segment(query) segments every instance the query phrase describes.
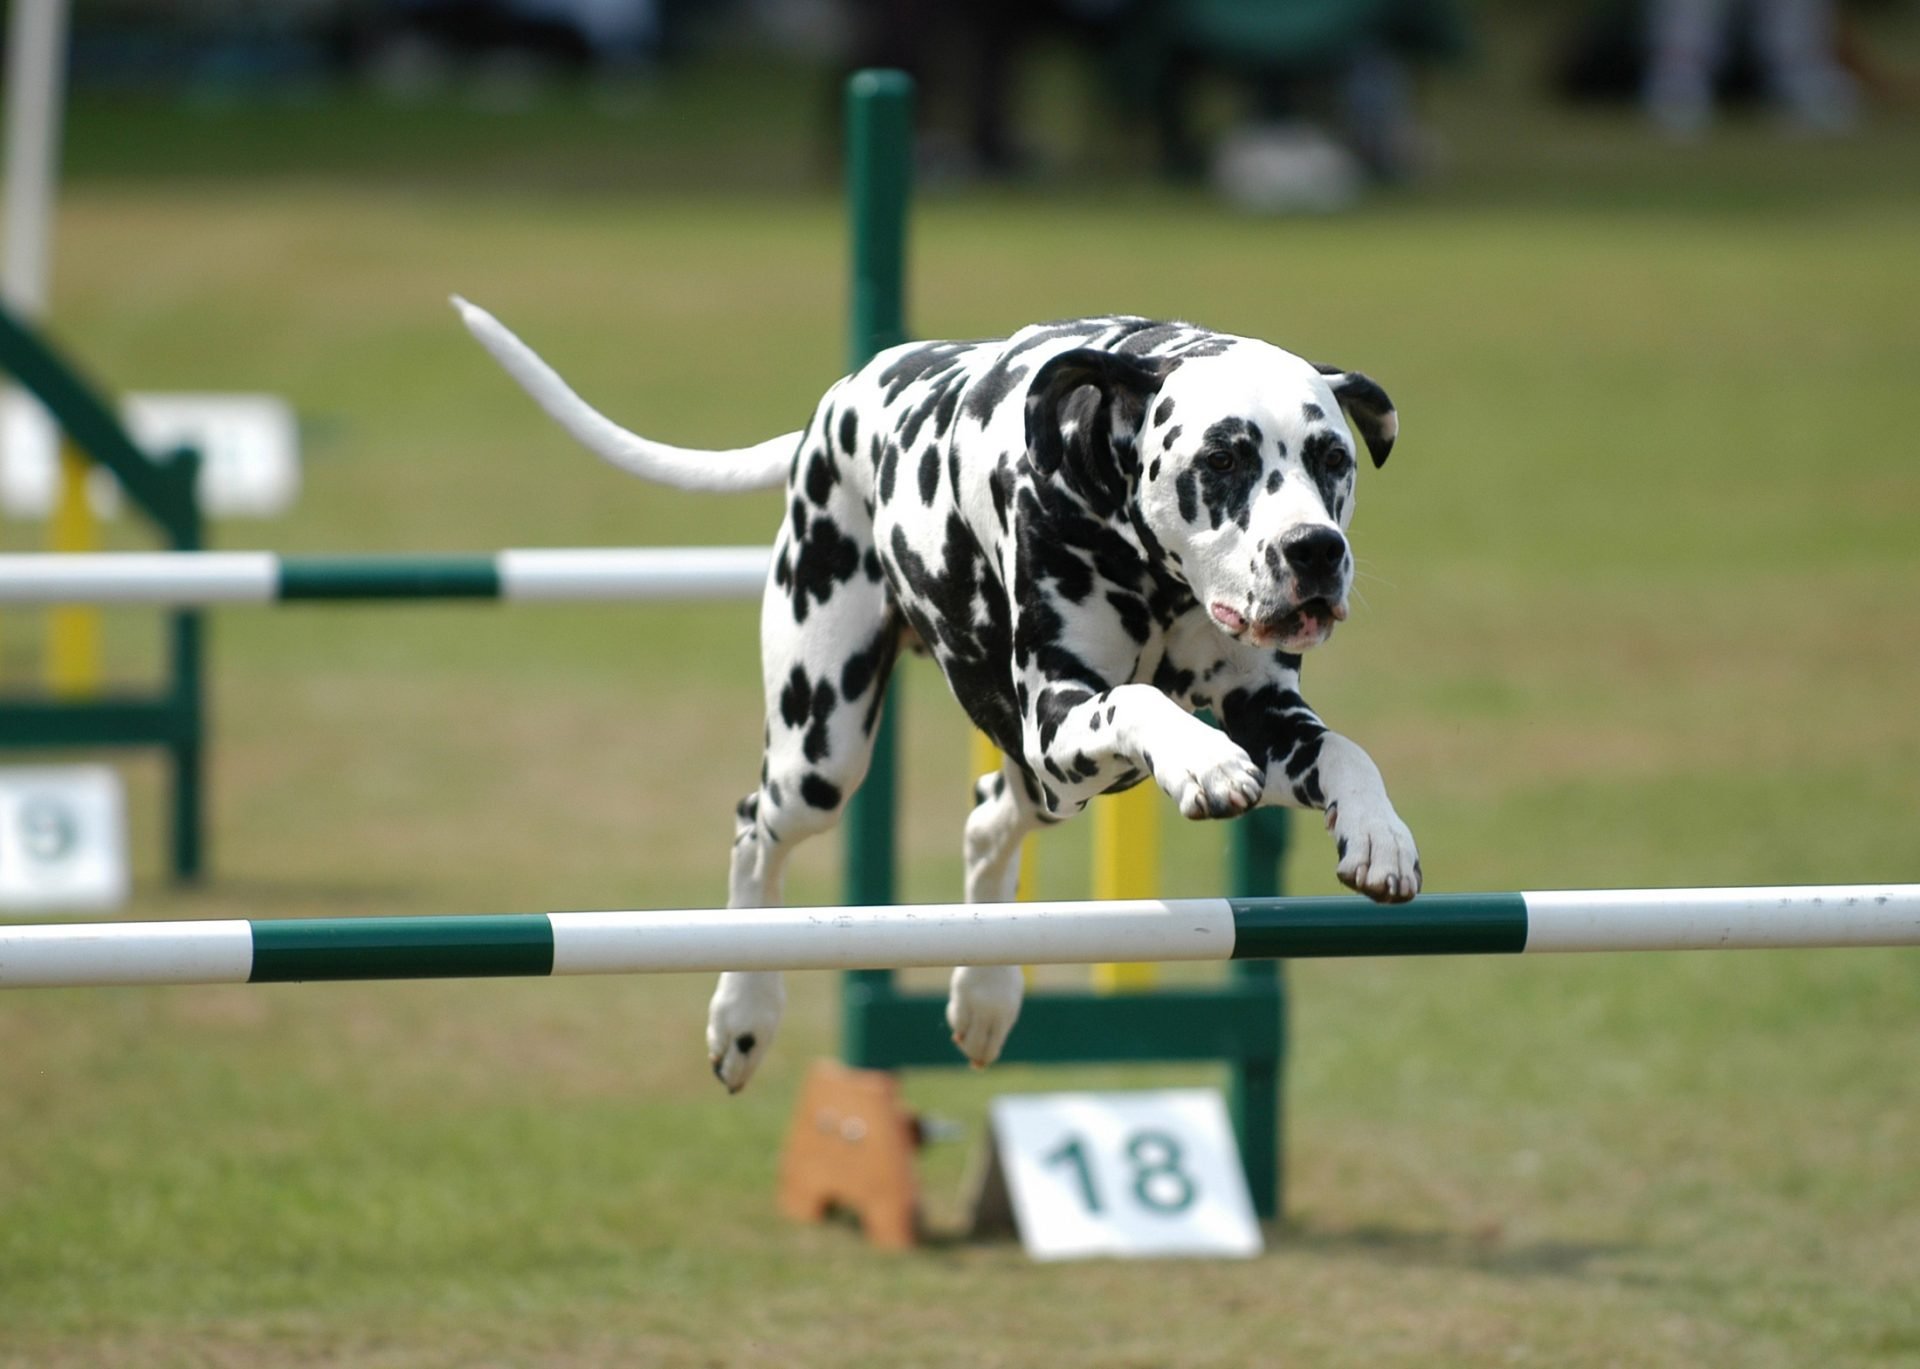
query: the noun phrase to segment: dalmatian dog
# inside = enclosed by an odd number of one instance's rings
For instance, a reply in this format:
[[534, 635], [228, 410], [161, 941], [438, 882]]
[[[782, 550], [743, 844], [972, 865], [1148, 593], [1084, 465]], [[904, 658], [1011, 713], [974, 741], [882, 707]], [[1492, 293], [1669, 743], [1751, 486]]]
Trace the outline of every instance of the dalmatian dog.
[[[1323, 811], [1343, 883], [1381, 902], [1412, 899], [1423, 880], [1415, 845], [1366, 752], [1322, 723], [1300, 694], [1301, 657], [1348, 617], [1354, 562], [1345, 532], [1355, 511], [1356, 429], [1376, 467], [1386, 461], [1399, 427], [1389, 396], [1365, 374], [1309, 362], [1262, 341], [1136, 317], [1097, 317], [1028, 327], [1003, 340], [914, 342], [889, 349], [827, 390], [806, 428], [736, 451], [695, 451], [644, 439], [599, 414], [490, 314], [455, 297], [467, 328], [571, 436], [619, 468], [685, 489], [720, 491], [788, 487], [760, 619], [767, 712], [759, 786], [737, 805], [728, 905], [766, 907], [780, 900], [784, 865], [796, 844], [829, 828], [865, 774], [889, 673], [903, 644], [930, 652], [967, 715], [1002, 751], [1001, 767], [979, 779], [965, 833], [965, 899], [1010, 901], [1023, 836], [1079, 813], [1093, 797], [1152, 780], [1190, 820], [1229, 818], [1266, 803]], [[779, 974], [726, 973], [711, 1000], [707, 1040], [714, 1074], [732, 1092], [746, 1085], [773, 1042], [785, 1001]], [[997, 1059], [1021, 1006], [1021, 974], [1012, 967], [959, 967], [952, 976], [947, 1018], [958, 1048], [978, 1067]]]

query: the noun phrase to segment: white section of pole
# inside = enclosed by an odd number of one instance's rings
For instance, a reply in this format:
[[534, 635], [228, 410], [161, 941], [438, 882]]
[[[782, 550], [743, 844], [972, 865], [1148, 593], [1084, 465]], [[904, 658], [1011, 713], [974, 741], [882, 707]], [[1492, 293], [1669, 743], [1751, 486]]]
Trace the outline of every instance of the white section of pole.
[[278, 587], [278, 557], [268, 552], [207, 552], [199, 553], [73, 553], [17, 554], [0, 558], [0, 603], [46, 604], [63, 602], [183, 605], [273, 601]]
[[0, 926], [0, 988], [164, 984], [245, 983], [252, 968], [252, 930], [247, 920], [235, 920]]
[[498, 554], [503, 599], [527, 601], [753, 599], [760, 595], [767, 577], [770, 551], [763, 547], [688, 547], [684, 548], [514, 549]]
[[65, 82], [68, 16], [68, 0], [13, 0], [9, 13], [7, 70], [4, 253], [0, 257], [0, 291], [10, 309], [32, 320], [44, 315], [50, 293], [52, 232], [57, 188]]
[[1228, 960], [1235, 938], [1232, 907], [1223, 899], [1013, 904], [957, 904], [549, 914], [554, 931], [553, 974], [907, 967], [1006, 964], [1074, 964], [1107, 961]]
[[1920, 885], [1847, 885], [1701, 889], [1526, 892], [1529, 953], [1556, 952], [1742, 949], [1920, 945]]

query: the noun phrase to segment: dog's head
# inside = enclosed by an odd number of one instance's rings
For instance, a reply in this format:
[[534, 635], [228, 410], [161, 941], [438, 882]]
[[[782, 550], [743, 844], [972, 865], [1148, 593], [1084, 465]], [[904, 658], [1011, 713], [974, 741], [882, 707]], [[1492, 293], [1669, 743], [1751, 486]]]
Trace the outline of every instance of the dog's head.
[[1030, 385], [1026, 412], [1029, 453], [1037, 469], [1067, 483], [1097, 507], [1126, 508], [1149, 555], [1185, 584], [1222, 633], [1257, 644], [1299, 653], [1321, 643], [1347, 614], [1354, 564], [1345, 532], [1354, 511], [1357, 448], [1349, 416], [1375, 466], [1383, 465], [1397, 436], [1397, 412], [1381, 387], [1361, 373], [1313, 364], [1264, 343], [1235, 338], [1229, 346], [1206, 355], [1154, 359], [1081, 348], [1058, 355], [1042, 366]]

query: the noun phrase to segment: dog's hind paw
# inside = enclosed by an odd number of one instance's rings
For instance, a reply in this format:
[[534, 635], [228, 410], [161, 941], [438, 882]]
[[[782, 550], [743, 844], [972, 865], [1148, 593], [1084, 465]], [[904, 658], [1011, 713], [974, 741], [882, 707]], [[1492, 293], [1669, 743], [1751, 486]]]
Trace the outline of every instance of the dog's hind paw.
[[710, 1064], [715, 1078], [733, 1094], [744, 1088], [768, 1053], [784, 1011], [785, 993], [783, 978], [777, 973], [723, 973], [710, 1003], [706, 1036]]
[[1020, 969], [1014, 966], [960, 967], [953, 972], [946, 1015], [955, 1043], [975, 1068], [985, 1068], [998, 1058], [1019, 1015], [1025, 986]]

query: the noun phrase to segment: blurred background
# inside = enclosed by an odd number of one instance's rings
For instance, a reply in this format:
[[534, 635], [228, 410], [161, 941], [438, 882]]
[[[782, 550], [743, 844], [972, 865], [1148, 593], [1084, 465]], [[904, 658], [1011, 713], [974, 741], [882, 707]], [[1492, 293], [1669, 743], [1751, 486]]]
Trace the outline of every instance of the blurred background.
[[[846, 237], [839, 187], [840, 85], [861, 64], [904, 66], [922, 87], [908, 318], [920, 336], [993, 336], [1042, 319], [1111, 310], [1189, 319], [1372, 374], [1398, 402], [1403, 440], [1359, 493], [1360, 603], [1304, 678], [1309, 699], [1377, 758], [1438, 890], [1920, 879], [1920, 486], [1906, 421], [1920, 349], [1920, 7], [1905, 0], [977, 0], [279, 0], [74, 0], [43, 326], [104, 390], [271, 392], [297, 416], [298, 499], [270, 518], [216, 520], [216, 547], [356, 551], [765, 542], [779, 497], [715, 499], [641, 486], [569, 445], [467, 339], [444, 300], [455, 290], [494, 310], [619, 422], [683, 445], [737, 445], [797, 426], [845, 364]], [[1296, 965], [1287, 1221], [1250, 1266], [1031, 1266], [1011, 1246], [950, 1244], [905, 1260], [772, 1216], [773, 1163], [805, 1060], [836, 1048], [831, 978], [799, 976], [788, 1028], [752, 1089], [729, 1101], [706, 1074], [702, 980], [36, 993], [0, 998], [0, 1364], [1104, 1364], [1888, 1364], [1920, 1362], [1920, 971], [1911, 955], [1835, 954]], [[701, 606], [224, 609], [213, 620], [210, 878], [170, 885], [159, 763], [124, 755], [137, 917], [258, 917], [719, 903], [734, 804], [754, 780], [760, 705], [753, 608]], [[906, 896], [957, 897], [968, 738], [935, 671], [903, 669]], [[914, 1074], [913, 1103], [975, 1128], [996, 1090], [1211, 1081], [1203, 1070]], [[1218, 892], [1222, 838], [1167, 811], [1169, 893]], [[45, 615], [0, 612], [0, 689], [36, 690], [45, 678]], [[162, 655], [155, 614], [106, 614], [108, 681], [149, 679]], [[1040, 891], [1085, 892], [1084, 823], [1040, 844]], [[1331, 845], [1302, 820], [1287, 867], [1291, 889], [1333, 891]], [[796, 864], [794, 902], [837, 897], [838, 845], [821, 841]], [[949, 1217], [966, 1147], [927, 1153], [929, 1207]], [[0, 549], [44, 548], [44, 519], [0, 515]], [[102, 525], [106, 546], [152, 544], [124, 513]]]

